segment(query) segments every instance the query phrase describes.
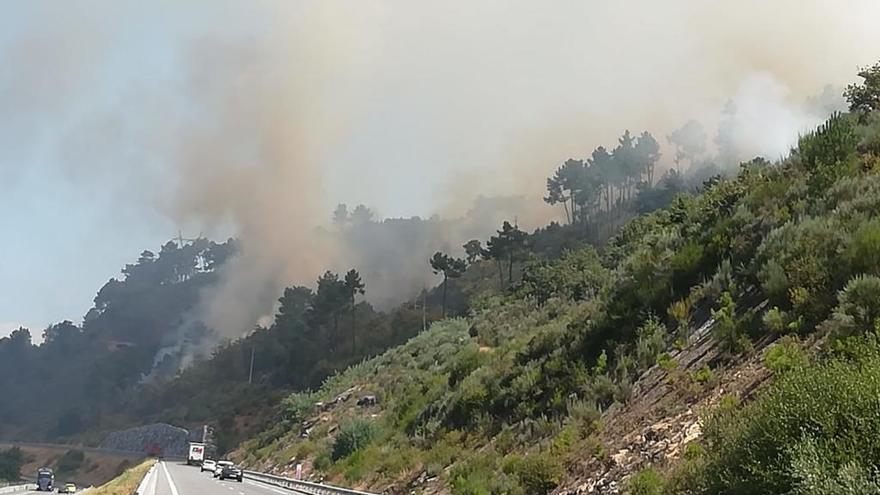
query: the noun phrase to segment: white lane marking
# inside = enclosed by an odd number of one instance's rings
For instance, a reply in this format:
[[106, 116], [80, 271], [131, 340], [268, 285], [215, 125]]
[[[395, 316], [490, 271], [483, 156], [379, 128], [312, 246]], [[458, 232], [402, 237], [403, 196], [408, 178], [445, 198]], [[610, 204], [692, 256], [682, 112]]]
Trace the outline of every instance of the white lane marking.
[[177, 488], [172, 479], [170, 474], [164, 461], [161, 464], [170, 488], [172, 495], [179, 495]]

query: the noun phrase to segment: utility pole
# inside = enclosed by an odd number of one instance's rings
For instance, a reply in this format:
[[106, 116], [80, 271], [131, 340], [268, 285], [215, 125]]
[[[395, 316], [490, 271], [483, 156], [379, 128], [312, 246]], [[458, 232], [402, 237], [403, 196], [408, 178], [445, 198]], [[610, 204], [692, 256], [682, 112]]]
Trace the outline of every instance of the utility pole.
[[254, 366], [255, 352], [255, 346], [256, 345], [252, 346], [252, 350], [250, 362], [249, 378], [248, 383], [252, 385], [253, 373]]

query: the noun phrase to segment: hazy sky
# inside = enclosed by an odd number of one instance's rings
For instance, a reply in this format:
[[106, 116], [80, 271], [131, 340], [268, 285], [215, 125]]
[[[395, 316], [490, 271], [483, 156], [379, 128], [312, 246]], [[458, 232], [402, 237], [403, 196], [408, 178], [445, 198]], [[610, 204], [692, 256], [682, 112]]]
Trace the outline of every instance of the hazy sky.
[[[37, 334], [49, 323], [65, 318], [79, 322], [101, 284], [144, 249], [155, 249], [175, 233], [250, 234], [264, 243], [278, 242], [285, 253], [305, 246], [269, 236], [277, 222], [292, 221], [297, 227], [324, 221], [337, 202], [367, 203], [386, 216], [430, 215], [481, 193], [541, 193], [542, 178], [568, 156], [585, 156], [595, 145], [610, 144], [623, 129], [651, 130], [660, 138], [692, 117], [713, 125], [727, 98], [739, 98], [748, 141], [757, 153], [781, 155], [797, 132], [814, 122], [797, 105], [827, 84], [842, 85], [852, 80], [857, 67], [880, 59], [880, 3], [875, 0], [632, 1], [327, 1], [143, 1], [2, 2], [0, 20], [0, 277], [0, 335], [21, 323]], [[279, 218], [269, 216], [283, 201], [290, 204]]]

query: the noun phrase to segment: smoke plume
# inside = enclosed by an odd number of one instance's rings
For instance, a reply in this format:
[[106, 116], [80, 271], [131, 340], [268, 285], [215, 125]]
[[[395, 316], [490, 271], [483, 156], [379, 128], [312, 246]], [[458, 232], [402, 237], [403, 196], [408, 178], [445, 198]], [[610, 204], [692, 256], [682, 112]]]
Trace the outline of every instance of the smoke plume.
[[[490, 0], [459, 2], [306, 0], [300, 1], [150, 3], [95, 1], [67, 16], [55, 2], [30, 2], [16, 10], [16, 43], [0, 43], [7, 73], [0, 76], [0, 135], [8, 136], [0, 156], [6, 164], [27, 153], [46, 153], [69, 180], [113, 205], [157, 211], [182, 228], [241, 239], [241, 255], [224, 268], [220, 284], [203, 296], [198, 318], [228, 338], [238, 336], [271, 312], [283, 285], [310, 284], [325, 269], [359, 268], [366, 278], [368, 299], [386, 305], [410, 296], [430, 281], [425, 258], [436, 249], [456, 250], [468, 238], [486, 238], [502, 219], [516, 216], [524, 227], [535, 227], [554, 214], [540, 201], [546, 176], [568, 157], [585, 157], [597, 145], [613, 145], [623, 129], [651, 131], [664, 146], [664, 166], [673, 166], [674, 151], [663, 138], [692, 119], [701, 122], [710, 140], [705, 151], [733, 162], [760, 154], [774, 159], [786, 153], [798, 134], [819, 122], [838, 102], [813, 98], [827, 84], [840, 86], [851, 80], [857, 68], [878, 58], [880, 5], [873, 0], [830, 2], [793, 0], [722, 3], [691, 0], [660, 2], [563, 1], [550, 3]], [[337, 236], [328, 225], [335, 204], [372, 206], [384, 218], [443, 215], [430, 229], [406, 230], [399, 219], [363, 235]], [[488, 214], [474, 199], [480, 195], [524, 198]], [[0, 179], [12, 183], [21, 172], [4, 164]]]

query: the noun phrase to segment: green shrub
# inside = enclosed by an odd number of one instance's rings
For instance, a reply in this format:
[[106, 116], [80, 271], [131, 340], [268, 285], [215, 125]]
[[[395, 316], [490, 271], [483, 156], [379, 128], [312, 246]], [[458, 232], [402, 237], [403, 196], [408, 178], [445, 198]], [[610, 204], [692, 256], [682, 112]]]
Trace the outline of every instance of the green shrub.
[[331, 456], [334, 461], [341, 459], [350, 455], [369, 444], [376, 434], [376, 427], [372, 421], [361, 419], [355, 419], [348, 423], [341, 426], [334, 442]]
[[781, 339], [768, 350], [764, 356], [764, 364], [768, 369], [777, 374], [786, 372], [792, 369], [800, 368], [807, 364], [808, 359], [797, 339], [793, 337], [787, 336]]
[[519, 292], [521, 296], [531, 298], [542, 304], [555, 297], [570, 300], [581, 300], [594, 297], [601, 292], [610, 280], [610, 272], [602, 266], [600, 258], [593, 247], [587, 247], [581, 249], [565, 252], [559, 259], [552, 262], [542, 261], [529, 264], [524, 271]]
[[23, 451], [17, 447], [12, 447], [2, 451], [0, 451], [0, 480], [11, 481], [18, 481], [21, 475], [20, 471], [25, 461], [25, 457]]
[[651, 317], [637, 330], [636, 351], [636, 360], [640, 370], [646, 370], [655, 364], [659, 355], [666, 347], [666, 329], [656, 317]]
[[824, 454], [823, 449], [814, 439], [808, 438], [790, 449], [789, 454], [791, 458], [791, 473], [795, 489], [793, 493], [807, 495], [880, 495], [880, 480], [876, 466], [865, 466], [862, 462], [851, 460], [840, 466], [835, 466]]
[[650, 467], [640, 471], [632, 476], [629, 481], [629, 493], [632, 495], [663, 495], [664, 491], [664, 479], [657, 471]]
[[528, 495], [538, 495], [547, 493], [556, 487], [561, 480], [563, 469], [558, 461], [548, 454], [531, 454], [523, 456], [509, 456], [504, 463], [504, 472], [515, 477]]
[[707, 422], [704, 432], [706, 462], [700, 470], [697, 493], [710, 494], [778, 494], [823, 492], [800, 491], [817, 471], [830, 482], [853, 483], [875, 479], [870, 467], [880, 464], [880, 400], [880, 351], [874, 339], [850, 347], [852, 359], [831, 358], [828, 362], [806, 366], [797, 373], [789, 373], [782, 375], [764, 396], [742, 408], [723, 408]]
[[325, 451], [314, 458], [313, 465], [314, 469], [318, 471], [326, 471], [332, 466], [333, 462], [330, 453]]
[[683, 291], [687, 289], [699, 280], [701, 266], [704, 260], [704, 247], [699, 243], [695, 241], [691, 241], [684, 244], [669, 261], [672, 272], [672, 278], [673, 288], [678, 291]]
[[741, 330], [735, 314], [736, 310], [736, 306], [729, 292], [724, 292], [721, 296], [718, 309], [712, 311], [712, 316], [715, 320], [714, 336], [723, 351], [733, 354], [741, 352], [747, 349], [750, 345], [748, 339]]
[[880, 269], [880, 220], [875, 219], [860, 225], [853, 234], [849, 244], [844, 251], [843, 256], [850, 266], [851, 273], [858, 273], [863, 272], [877, 274]]
[[714, 375], [711, 369], [708, 365], [703, 365], [702, 367], [693, 373], [693, 377], [694, 381], [700, 384], [704, 385], [710, 382], [714, 377]]
[[758, 274], [762, 287], [772, 304], [784, 309], [792, 308], [794, 320], [802, 315], [811, 326], [825, 319], [833, 304], [835, 291], [849, 277], [840, 262], [840, 253], [847, 242], [846, 228], [835, 216], [807, 217], [797, 222], [790, 222], [770, 232], [759, 247], [756, 261], [760, 267]]
[[314, 398], [312, 394], [304, 393], [295, 393], [283, 399], [280, 406], [281, 416], [283, 420], [292, 423], [296, 423], [301, 422], [307, 419], [314, 409]]
[[859, 275], [850, 280], [845, 287], [838, 295], [838, 304], [829, 320], [823, 325], [838, 337], [843, 337], [861, 334], [875, 329], [880, 321], [880, 277], [868, 275]]
[[479, 346], [475, 344], [470, 344], [461, 349], [456, 356], [452, 358], [451, 363], [447, 366], [448, 378], [448, 386], [453, 387], [472, 372], [485, 363], [488, 359], [488, 354], [480, 352]]
[[776, 334], [782, 334], [787, 328], [786, 320], [787, 316], [785, 312], [776, 307], [773, 307], [766, 311], [762, 318], [762, 323], [769, 332]]
[[576, 425], [579, 430], [588, 434], [598, 429], [597, 427], [601, 418], [601, 411], [595, 401], [583, 400], [570, 400], [567, 407], [567, 410], [572, 422]]
[[475, 455], [456, 464], [450, 471], [450, 482], [453, 495], [529, 495], [518, 484], [515, 479], [511, 479], [503, 470], [499, 469], [497, 456], [492, 451]]
[[670, 372], [676, 369], [679, 364], [673, 359], [669, 353], [664, 352], [657, 357], [657, 362], [661, 369], [665, 370], [666, 372]]
[[56, 470], [62, 473], [72, 473], [78, 470], [83, 464], [85, 460], [85, 454], [79, 450], [73, 449], [66, 452], [56, 461]]
[[800, 138], [796, 152], [804, 165], [811, 173], [810, 186], [813, 193], [818, 195], [830, 186], [835, 180], [843, 175], [847, 170], [845, 166], [848, 159], [855, 153], [858, 139], [852, 117], [846, 115], [834, 114], [814, 131], [805, 135]]

